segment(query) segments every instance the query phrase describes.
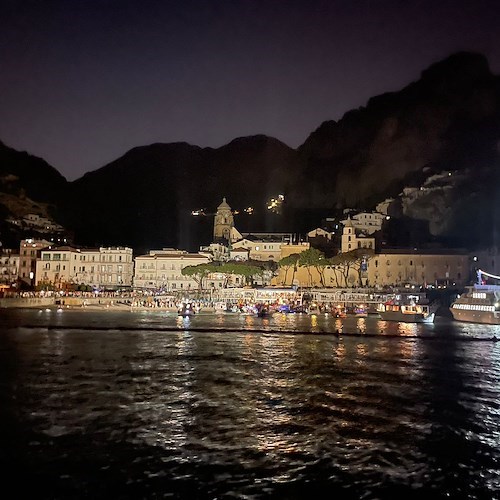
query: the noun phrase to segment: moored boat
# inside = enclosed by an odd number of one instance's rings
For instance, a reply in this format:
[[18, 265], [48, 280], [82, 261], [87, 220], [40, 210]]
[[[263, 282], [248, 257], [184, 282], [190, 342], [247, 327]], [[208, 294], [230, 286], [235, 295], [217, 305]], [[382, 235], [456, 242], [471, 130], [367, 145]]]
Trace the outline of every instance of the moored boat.
[[269, 305], [265, 304], [257, 304], [256, 307], [256, 313], [257, 317], [264, 318], [269, 317], [273, 315], [274, 311]]
[[406, 295], [402, 294], [378, 305], [377, 311], [381, 318], [386, 321], [393, 321], [411, 323], [433, 323], [435, 318], [435, 314], [439, 305], [438, 303], [431, 303], [425, 298], [419, 295], [411, 294]]
[[483, 275], [494, 278], [500, 279], [499, 277], [480, 270], [477, 272], [478, 280], [474, 285], [466, 287], [465, 292], [457, 297], [450, 307], [450, 312], [455, 320], [465, 322], [496, 325], [500, 323], [500, 286], [487, 284], [483, 280]]
[[189, 317], [194, 315], [196, 311], [191, 303], [187, 302], [182, 304], [178, 311], [178, 315], [182, 317]]
[[363, 305], [359, 305], [355, 307], [353, 311], [355, 316], [360, 317], [368, 317], [368, 312], [367, 308]]

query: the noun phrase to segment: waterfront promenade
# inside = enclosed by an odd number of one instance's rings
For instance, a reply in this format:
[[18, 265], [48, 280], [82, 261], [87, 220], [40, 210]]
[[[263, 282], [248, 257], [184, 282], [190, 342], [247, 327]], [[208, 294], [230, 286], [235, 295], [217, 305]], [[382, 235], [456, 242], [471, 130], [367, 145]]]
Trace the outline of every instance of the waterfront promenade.
[[149, 292], [103, 292], [96, 294], [89, 292], [81, 292], [66, 294], [36, 292], [0, 298], [0, 309], [11, 308], [31, 308], [42, 307], [92, 309], [160, 310], [171, 312], [177, 312], [185, 300], [192, 302], [200, 313], [212, 313], [222, 309], [229, 310], [239, 305], [254, 305], [259, 303], [305, 305], [318, 312], [327, 311], [334, 307], [350, 308], [363, 304], [369, 312], [375, 313], [377, 305], [391, 299], [395, 293], [410, 293], [425, 295], [422, 291], [405, 289], [400, 291], [394, 289], [381, 290], [369, 289], [344, 289], [338, 288], [316, 289], [302, 289], [298, 290], [277, 288], [228, 288], [202, 293], [192, 291], [166, 295]]

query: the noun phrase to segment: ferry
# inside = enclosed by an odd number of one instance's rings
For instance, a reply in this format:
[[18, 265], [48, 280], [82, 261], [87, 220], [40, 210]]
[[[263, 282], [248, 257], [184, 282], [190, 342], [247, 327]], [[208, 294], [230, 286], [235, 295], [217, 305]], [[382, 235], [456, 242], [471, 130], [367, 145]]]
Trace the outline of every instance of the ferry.
[[438, 307], [438, 303], [429, 303], [424, 294], [398, 294], [391, 299], [378, 305], [377, 312], [384, 321], [393, 321], [411, 323], [433, 323], [435, 318], [435, 314]]
[[500, 277], [493, 275], [481, 270], [477, 270], [477, 283], [471, 286], [468, 286], [463, 294], [458, 296], [456, 300], [450, 305], [450, 311], [456, 321], [496, 325], [500, 324], [500, 285], [489, 285], [484, 282], [483, 275], [495, 279], [500, 279]]

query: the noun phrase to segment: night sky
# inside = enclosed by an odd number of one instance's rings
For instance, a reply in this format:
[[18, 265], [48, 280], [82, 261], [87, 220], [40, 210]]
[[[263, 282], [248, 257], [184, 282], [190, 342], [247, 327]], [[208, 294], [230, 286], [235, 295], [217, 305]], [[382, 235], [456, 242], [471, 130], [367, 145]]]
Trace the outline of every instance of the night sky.
[[424, 68], [460, 49], [485, 53], [495, 74], [500, 72], [500, 6], [498, 1], [423, 1], [347, 0], [343, 1], [159, 0], [76, 0], [44, 1], [0, 0], [0, 140], [9, 146], [43, 157], [70, 181], [115, 159], [133, 147], [158, 142], [184, 141], [201, 146], [220, 147], [236, 137], [263, 133], [278, 138], [293, 148], [298, 146], [325, 120], [340, 119], [346, 111], [365, 105], [370, 96], [398, 89], [417, 79]]

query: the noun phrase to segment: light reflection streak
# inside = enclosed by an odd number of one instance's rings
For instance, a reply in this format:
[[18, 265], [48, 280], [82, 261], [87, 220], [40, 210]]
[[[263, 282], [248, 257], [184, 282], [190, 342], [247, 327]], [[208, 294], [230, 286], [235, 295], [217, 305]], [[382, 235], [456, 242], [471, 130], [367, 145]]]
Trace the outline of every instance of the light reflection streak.
[[[177, 366], [172, 369], [172, 377], [165, 381], [165, 390], [149, 392], [148, 398], [137, 402], [132, 405], [135, 413], [139, 415], [141, 420], [148, 422], [148, 426], [139, 428], [137, 436], [150, 446], [159, 446], [165, 449], [181, 449], [185, 447], [188, 441], [186, 426], [192, 422], [192, 417], [189, 412], [190, 401], [194, 400], [191, 388], [193, 375], [195, 367], [189, 360], [196, 348], [193, 335], [187, 331], [178, 334], [174, 345], [177, 350]], [[177, 324], [182, 328], [189, 324], [189, 318], [177, 317]]]
[[313, 329], [316, 329], [318, 325], [318, 318], [316, 314], [312, 314], [310, 317], [310, 324]]
[[338, 361], [342, 362], [346, 357], [346, 347], [344, 343], [338, 343], [337, 345], [333, 345], [333, 349], [338, 360]]

